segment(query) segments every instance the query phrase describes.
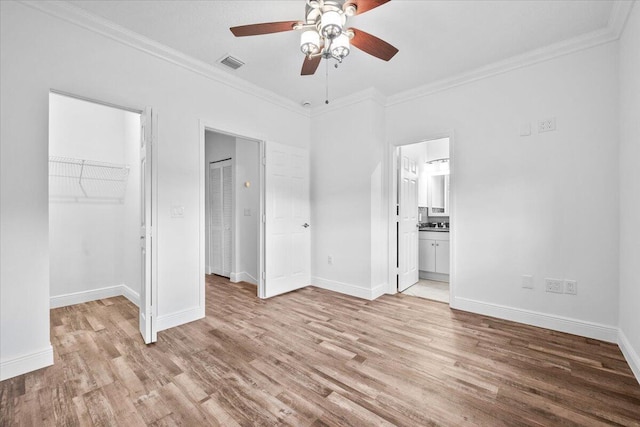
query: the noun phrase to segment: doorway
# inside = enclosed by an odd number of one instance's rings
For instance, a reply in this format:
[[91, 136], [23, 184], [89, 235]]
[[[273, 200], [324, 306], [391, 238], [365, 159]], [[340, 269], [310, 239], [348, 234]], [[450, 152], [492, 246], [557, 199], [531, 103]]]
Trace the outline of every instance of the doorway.
[[396, 289], [394, 291], [447, 303], [451, 300], [451, 242], [453, 233], [452, 210], [450, 137], [444, 136], [392, 148], [392, 197], [395, 221], [395, 235], [392, 240], [395, 252]]
[[49, 98], [49, 200], [50, 306], [54, 308], [122, 295], [139, 307], [139, 328], [145, 342], [150, 343], [156, 339], [153, 311], [156, 307], [152, 285], [153, 257], [152, 211], [153, 201], [153, 122], [151, 112], [131, 109], [52, 91]]
[[213, 274], [228, 278], [232, 283], [245, 282], [258, 286], [261, 274], [260, 250], [261, 240], [261, 145], [260, 141], [205, 129], [204, 165], [205, 169], [205, 274]]

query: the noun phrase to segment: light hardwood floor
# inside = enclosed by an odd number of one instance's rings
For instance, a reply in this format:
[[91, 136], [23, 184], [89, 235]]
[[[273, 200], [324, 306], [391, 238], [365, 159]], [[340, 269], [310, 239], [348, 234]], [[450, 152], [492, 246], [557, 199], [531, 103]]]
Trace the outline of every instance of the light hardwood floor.
[[215, 276], [207, 277], [207, 318], [159, 333], [159, 342], [145, 347], [137, 331], [137, 308], [121, 296], [51, 311], [51, 335], [56, 365], [0, 383], [0, 426], [79, 425], [123, 425], [319, 426], [542, 425], [640, 425], [640, 387], [616, 345], [448, 309], [445, 304], [405, 295], [383, 296], [375, 301], [366, 301], [311, 287], [265, 301], [257, 299], [254, 285], [234, 284]]

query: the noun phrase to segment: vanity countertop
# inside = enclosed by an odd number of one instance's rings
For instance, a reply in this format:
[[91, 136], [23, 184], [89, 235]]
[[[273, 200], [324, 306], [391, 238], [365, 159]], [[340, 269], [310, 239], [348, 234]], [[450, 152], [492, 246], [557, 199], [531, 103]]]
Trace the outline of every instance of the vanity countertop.
[[450, 228], [438, 227], [420, 227], [419, 230], [420, 231], [440, 232], [449, 232], [450, 230]]

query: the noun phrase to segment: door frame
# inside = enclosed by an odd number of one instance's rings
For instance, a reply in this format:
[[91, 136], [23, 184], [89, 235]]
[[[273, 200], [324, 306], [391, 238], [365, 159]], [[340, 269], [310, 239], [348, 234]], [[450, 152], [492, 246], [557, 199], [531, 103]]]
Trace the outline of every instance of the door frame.
[[[151, 168], [151, 230], [149, 233], [151, 243], [148, 248], [151, 250], [151, 299], [152, 335], [157, 337], [158, 325], [158, 242], [158, 231], [159, 227], [158, 218], [158, 153], [159, 139], [157, 130], [158, 126], [157, 120], [152, 121], [152, 143], [151, 158], [146, 160]], [[156, 110], [151, 106], [146, 106], [142, 108], [136, 108], [110, 102], [80, 95], [52, 88], [50, 88], [48, 93], [67, 97], [100, 105], [139, 114], [141, 117], [146, 116], [148, 112], [153, 111], [153, 118], [157, 119], [158, 115]], [[139, 290], [137, 305], [139, 310], [146, 303], [141, 300], [142, 289]], [[132, 303], [137, 304], [129, 296], [125, 295]], [[141, 282], [140, 285], [142, 288], [145, 284]], [[50, 108], [50, 104], [48, 100], [48, 108]], [[47, 134], [48, 139], [51, 137]], [[49, 293], [48, 297], [50, 297], [50, 288]], [[141, 211], [141, 215], [145, 214]]]
[[[259, 186], [259, 222], [257, 296], [265, 299], [265, 288], [264, 284], [265, 270], [265, 239], [264, 235], [265, 229], [264, 219], [265, 211], [265, 147], [266, 139], [262, 136], [248, 130], [229, 127], [210, 120], [200, 119], [198, 124], [199, 140], [199, 254], [199, 265], [198, 269], [200, 278], [199, 295], [199, 305], [202, 310], [202, 316], [204, 316], [205, 300], [206, 253], [206, 240], [205, 236], [206, 230], [206, 171], [205, 158], [205, 132], [208, 131], [254, 141], [259, 144], [259, 165], [260, 169], [259, 174], [260, 179]], [[235, 236], [235, 230], [232, 230], [232, 235]]]
[[398, 165], [398, 147], [444, 138], [449, 138], [450, 196], [449, 206], [450, 212], [450, 249], [450, 268], [449, 281], [450, 293], [449, 306], [455, 306], [456, 286], [456, 263], [455, 252], [457, 235], [456, 218], [457, 220], [456, 210], [457, 202], [456, 185], [455, 152], [454, 147], [455, 141], [453, 129], [448, 131], [429, 133], [418, 140], [389, 142], [387, 153], [387, 164], [388, 224], [388, 239], [389, 243], [388, 262], [388, 294], [397, 294], [397, 279], [399, 271], [398, 262], [397, 224], [396, 203], [398, 199]]

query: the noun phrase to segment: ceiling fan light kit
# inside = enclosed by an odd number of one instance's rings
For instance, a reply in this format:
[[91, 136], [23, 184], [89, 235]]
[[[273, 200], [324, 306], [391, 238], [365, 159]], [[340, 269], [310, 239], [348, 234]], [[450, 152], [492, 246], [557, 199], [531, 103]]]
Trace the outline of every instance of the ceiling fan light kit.
[[388, 61], [398, 52], [396, 48], [384, 41], [372, 35], [358, 29], [345, 27], [350, 16], [361, 14], [384, 4], [391, 0], [306, 0], [305, 22], [291, 21], [273, 22], [240, 26], [229, 28], [236, 37], [274, 33], [293, 30], [301, 30], [300, 49], [305, 57], [300, 75], [310, 75], [314, 74], [322, 58], [328, 59], [332, 58], [339, 62], [349, 55], [352, 45], [373, 56]]

